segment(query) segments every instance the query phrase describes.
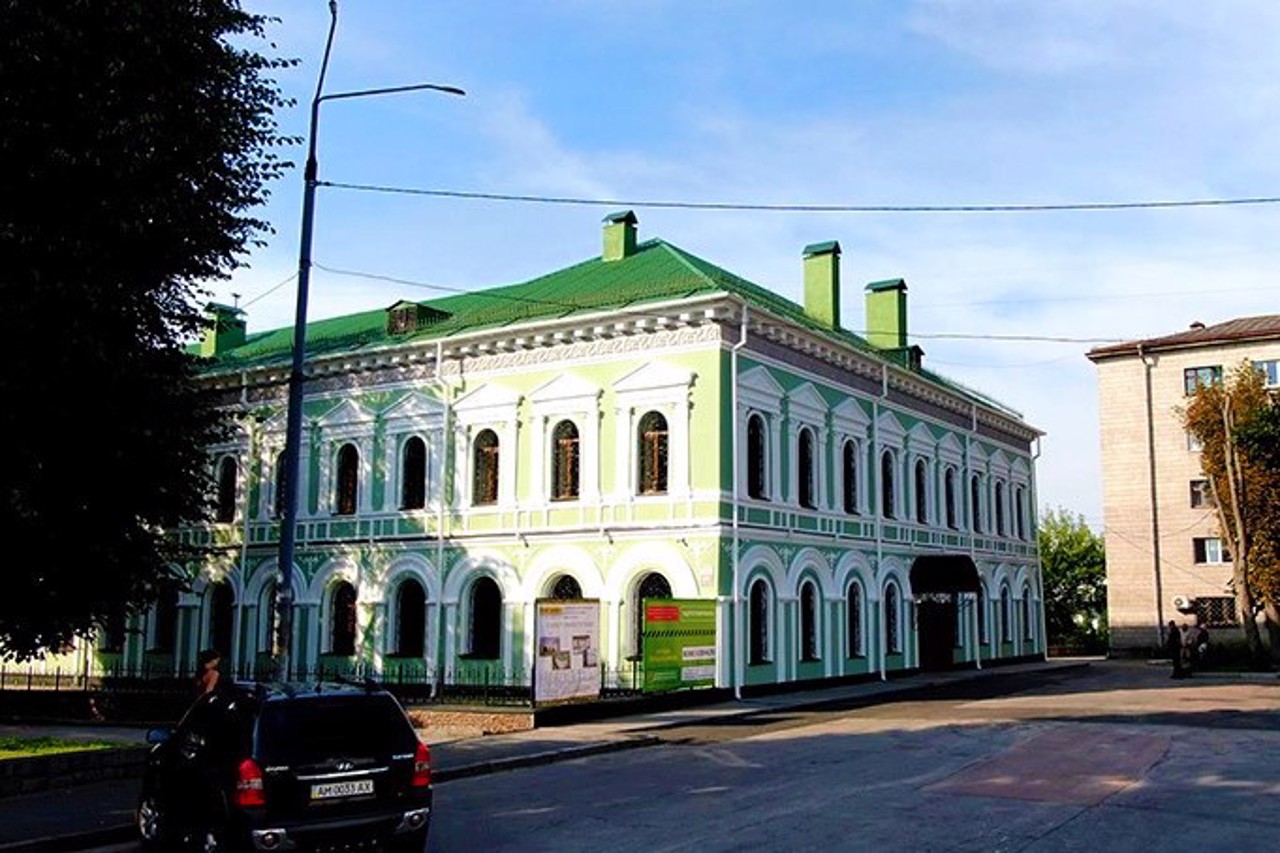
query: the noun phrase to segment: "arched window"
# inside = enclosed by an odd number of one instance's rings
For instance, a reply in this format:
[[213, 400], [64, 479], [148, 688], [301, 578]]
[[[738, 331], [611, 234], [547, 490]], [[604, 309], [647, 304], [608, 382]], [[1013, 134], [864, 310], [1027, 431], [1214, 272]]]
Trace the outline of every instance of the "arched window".
[[850, 439], [843, 443], [842, 454], [842, 470], [843, 474], [842, 489], [842, 504], [844, 511], [848, 514], [858, 514], [858, 452], [856, 443]]
[[230, 456], [225, 456], [219, 461], [218, 474], [216, 521], [220, 523], [227, 523], [233, 521], [235, 516], [238, 470], [236, 460]]
[[770, 606], [768, 586], [764, 580], [758, 579], [751, 585], [749, 597], [749, 637], [750, 641], [749, 660], [750, 664], [760, 664], [767, 663], [769, 659], [769, 614]]
[[581, 587], [578, 581], [572, 575], [564, 574], [557, 579], [551, 591], [551, 598], [558, 600], [576, 600], [583, 598]]
[[1015, 516], [1016, 535], [1018, 539], [1026, 540], [1025, 489], [1020, 486], [1015, 489], [1015, 504], [1014, 508]]
[[815, 661], [819, 659], [818, 629], [818, 605], [817, 586], [811, 582], [807, 582], [802, 585], [800, 601], [801, 607], [801, 657], [803, 661]]
[[1012, 641], [1011, 611], [1011, 597], [1009, 588], [1003, 585], [1000, 592], [1000, 611], [1001, 637], [1002, 641], [1007, 643]]
[[1028, 586], [1024, 586], [1022, 590], [1021, 607], [1021, 616], [1023, 631], [1023, 636], [1025, 640], [1030, 641], [1034, 639], [1034, 626], [1032, 618], [1031, 599], [1031, 591]]
[[663, 574], [652, 572], [645, 575], [638, 584], [635, 596], [634, 615], [635, 641], [634, 654], [639, 655], [643, 654], [644, 616], [644, 603], [646, 599], [664, 599], [672, 597], [672, 591], [669, 583]]
[[486, 576], [477, 579], [472, 586], [470, 599], [469, 648], [469, 656], [478, 659], [496, 660], [500, 657], [501, 643], [501, 623], [502, 597], [497, 582]]
[[278, 518], [283, 517], [285, 500], [285, 479], [286, 475], [285, 460], [285, 455], [282, 451], [276, 455], [274, 469], [274, 515]]
[[958, 529], [956, 481], [956, 470], [952, 467], [948, 467], [945, 472], [944, 479], [946, 523], [949, 529]]
[[354, 515], [357, 509], [359, 454], [354, 444], [343, 444], [337, 456], [337, 473], [334, 498], [335, 514], [342, 515]]
[[863, 636], [863, 619], [862, 588], [859, 582], [854, 581], [849, 584], [846, 595], [847, 649], [847, 656], [851, 658], [864, 655]]
[[881, 456], [881, 488], [882, 516], [892, 519], [896, 517], [895, 495], [894, 458], [892, 451], [884, 450]]
[[639, 421], [637, 438], [638, 480], [638, 492], [643, 495], [655, 495], [668, 493], [668, 452], [669, 436], [666, 418], [658, 411], [649, 411]]
[[499, 490], [499, 438], [493, 429], [484, 429], [477, 434], [473, 447], [473, 505], [488, 505], [497, 503]]
[[151, 650], [164, 653], [171, 653], [175, 650], [177, 631], [178, 599], [179, 595], [177, 589], [167, 589], [160, 594], [155, 603], [153, 641]]
[[798, 440], [798, 501], [801, 506], [810, 509], [816, 508], [817, 502], [815, 437], [812, 430], [806, 427], [800, 430]]
[[987, 608], [988, 604], [986, 595], [984, 589], [980, 587], [977, 594], [977, 614], [979, 642], [985, 645], [988, 641], [987, 616]]
[[923, 458], [916, 461], [914, 473], [915, 508], [916, 520], [920, 525], [928, 522], [927, 501], [927, 466]]
[[330, 643], [329, 652], [334, 655], [351, 656], [355, 654], [356, 612], [356, 591], [353, 585], [345, 581], [341, 581], [332, 589], [330, 605]]
[[395, 648], [397, 656], [421, 658], [425, 652], [426, 607], [426, 595], [423, 586], [416, 580], [410, 578], [401, 582], [397, 590], [395, 607], [396, 623]]
[[580, 460], [579, 435], [577, 427], [571, 420], [562, 420], [553, 429], [553, 473], [554, 479], [552, 496], [553, 500], [576, 500], [579, 496], [579, 472]]
[[975, 532], [982, 532], [981, 499], [981, 486], [980, 477], [976, 474], [971, 477], [970, 486], [971, 511], [972, 529]]
[[884, 596], [885, 620], [885, 641], [887, 653], [896, 654], [901, 653], [901, 646], [899, 610], [900, 606], [898, 589], [896, 584], [890, 583], [885, 587]]
[[232, 638], [234, 627], [234, 593], [229, 583], [222, 582], [214, 585], [210, 594], [209, 619], [209, 637], [208, 646], [218, 651], [228, 661], [232, 650]]
[[748, 420], [747, 439], [748, 481], [748, 493], [750, 497], [763, 500], [768, 498], [767, 487], [768, 480], [767, 475], [768, 456], [767, 451], [767, 430], [764, 417], [757, 413], [751, 415]]
[[996, 532], [1000, 537], [1006, 535], [1005, 512], [1005, 487], [1002, 481], [997, 480], [995, 484], [994, 492]]
[[424, 509], [426, 494], [426, 445], [422, 438], [414, 436], [406, 441], [403, 451], [401, 478], [401, 509]]

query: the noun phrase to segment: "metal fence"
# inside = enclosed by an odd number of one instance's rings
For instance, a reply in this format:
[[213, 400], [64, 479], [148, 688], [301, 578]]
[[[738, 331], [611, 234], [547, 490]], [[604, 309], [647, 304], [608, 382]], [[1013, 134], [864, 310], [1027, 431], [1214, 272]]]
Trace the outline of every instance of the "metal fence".
[[[509, 669], [487, 662], [467, 662], [457, 667], [433, 668], [396, 664], [382, 669], [346, 662], [291, 668], [283, 677], [271, 680], [308, 683], [322, 682], [373, 683], [386, 689], [407, 705], [441, 704], [528, 707], [534, 706], [531, 674], [525, 669]], [[33, 663], [25, 665], [0, 664], [0, 693], [50, 691], [55, 693], [77, 691], [102, 694], [191, 694], [196, 676], [195, 669], [144, 665], [132, 667], [118, 665], [75, 671]], [[643, 692], [643, 666], [637, 660], [616, 668], [600, 665], [601, 697], [607, 699], [638, 695]], [[265, 666], [248, 664], [223, 672], [238, 681], [269, 680]]]

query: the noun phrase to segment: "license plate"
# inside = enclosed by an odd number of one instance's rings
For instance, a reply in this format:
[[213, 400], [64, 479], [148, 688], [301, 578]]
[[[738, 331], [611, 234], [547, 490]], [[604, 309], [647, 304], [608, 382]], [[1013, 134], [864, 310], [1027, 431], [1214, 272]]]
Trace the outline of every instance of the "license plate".
[[318, 800], [358, 796], [372, 794], [374, 789], [373, 780], [369, 779], [317, 784], [311, 785], [311, 800]]

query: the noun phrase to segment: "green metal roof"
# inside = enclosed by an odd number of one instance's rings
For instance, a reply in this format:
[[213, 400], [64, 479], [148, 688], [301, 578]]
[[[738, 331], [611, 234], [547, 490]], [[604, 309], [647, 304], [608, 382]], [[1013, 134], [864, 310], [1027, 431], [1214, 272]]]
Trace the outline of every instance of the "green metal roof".
[[[641, 242], [632, 255], [608, 263], [597, 257], [522, 283], [438, 298], [418, 303], [443, 315], [412, 333], [392, 335], [387, 331], [387, 308], [307, 323], [307, 358], [340, 353], [358, 354], [361, 350], [408, 342], [420, 342], [530, 321], [561, 318], [580, 313], [627, 310], [648, 303], [726, 292], [739, 296], [751, 304], [866, 353], [879, 354], [878, 350], [850, 331], [829, 328], [809, 317], [800, 305], [658, 238]], [[242, 345], [225, 350], [209, 361], [205, 371], [215, 373], [289, 364], [291, 359], [292, 327], [248, 334]], [[920, 375], [991, 407], [1011, 411], [985, 396], [924, 369]]]

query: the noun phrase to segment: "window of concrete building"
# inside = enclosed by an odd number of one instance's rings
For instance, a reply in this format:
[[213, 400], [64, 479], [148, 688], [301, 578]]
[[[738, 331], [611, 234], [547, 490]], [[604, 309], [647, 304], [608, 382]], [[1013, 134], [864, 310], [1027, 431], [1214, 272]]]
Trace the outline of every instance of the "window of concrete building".
[[558, 423], [553, 431], [553, 500], [575, 500], [579, 497], [580, 481], [580, 445], [578, 428], [571, 420], [563, 420]]
[[1193, 541], [1194, 562], [1198, 564], [1209, 564], [1226, 563], [1231, 561], [1231, 555], [1222, 539], [1215, 537], [1195, 537]]
[[1187, 442], [1187, 450], [1193, 452], [1200, 452], [1203, 450], [1203, 446], [1199, 438], [1190, 432], [1186, 432]]
[[975, 474], [971, 477], [970, 486], [971, 519], [973, 533], [982, 532], [982, 523], [981, 500], [982, 495], [981, 482], [980, 476]]
[[994, 502], [996, 534], [1000, 536], [1006, 536], [1005, 486], [1003, 481], [997, 480], [994, 489]]
[[842, 508], [846, 514], [858, 514], [858, 448], [856, 442], [847, 439], [842, 445]]
[[1015, 490], [1014, 518], [1017, 538], [1023, 540], [1027, 538], [1026, 510], [1027, 510], [1026, 504], [1025, 489], [1019, 485]]
[[884, 627], [885, 639], [885, 648], [889, 654], [897, 654], [902, 652], [900, 621], [900, 598], [898, 588], [895, 583], [891, 582], [885, 586], [884, 597], [885, 623]]
[[849, 584], [846, 595], [847, 653], [849, 658], [859, 657], [864, 654], [863, 635], [863, 594], [861, 584], [855, 580]]
[[1199, 596], [1194, 601], [1194, 605], [1197, 622], [1210, 628], [1221, 627], [1233, 627], [1239, 625], [1239, 613], [1234, 596]]
[[1022, 591], [1021, 606], [1021, 617], [1024, 639], [1029, 641], [1034, 639], [1034, 626], [1032, 618], [1031, 593], [1029, 586], [1024, 586]]
[[882, 452], [880, 468], [881, 482], [881, 514], [886, 518], [891, 519], [896, 518], [896, 502], [895, 459], [892, 451], [887, 449]]
[[335, 515], [354, 515], [357, 510], [359, 467], [359, 453], [354, 444], [343, 444], [338, 454], [334, 501]]
[[1190, 506], [1193, 508], [1209, 508], [1215, 506], [1209, 480], [1205, 479], [1194, 479], [1190, 481]]
[[1265, 385], [1270, 388], [1280, 387], [1280, 361], [1274, 360], [1253, 361], [1254, 368], [1263, 374]]
[[945, 471], [944, 478], [944, 497], [947, 528], [958, 529], [959, 525], [957, 501], [957, 472], [954, 467], [948, 466]]
[[426, 488], [426, 445], [422, 438], [413, 435], [404, 444], [401, 471], [401, 509], [420, 509], [425, 506]]
[[1002, 641], [1007, 643], [1012, 641], [1013, 637], [1011, 618], [1012, 617], [1011, 600], [1011, 594], [1008, 586], [1002, 586], [1000, 592], [1000, 632]]
[[474, 505], [490, 505], [497, 502], [499, 490], [499, 438], [493, 429], [483, 429], [477, 435], [473, 444], [472, 500]]
[[422, 584], [411, 578], [401, 581], [397, 589], [395, 607], [396, 628], [395, 639], [395, 652], [398, 656], [419, 658], [423, 656], [425, 648], [426, 616], [426, 595]]
[[757, 579], [751, 586], [749, 596], [749, 663], [754, 664], [767, 663], [770, 658], [769, 645], [770, 597], [767, 583], [762, 579]]
[[641, 495], [657, 495], [666, 494], [668, 489], [669, 430], [666, 418], [658, 411], [649, 411], [640, 419], [638, 429], [638, 490]]
[[238, 467], [235, 458], [231, 456], [224, 456], [219, 463], [217, 477], [217, 488], [216, 521], [222, 523], [228, 523], [234, 520], [236, 503]]
[[987, 612], [988, 603], [985, 590], [980, 587], [977, 594], [977, 612], [978, 632], [979, 642], [984, 644], [989, 642]]
[[347, 657], [355, 654], [356, 615], [356, 590], [350, 582], [341, 581], [332, 588], [330, 604], [330, 634], [329, 653]]
[[815, 510], [817, 503], [817, 490], [816, 453], [814, 433], [812, 429], [805, 427], [800, 430], [798, 440], [798, 501], [802, 507]]
[[1194, 394], [1197, 388], [1201, 386], [1218, 385], [1222, 382], [1222, 366], [1211, 366], [1192, 367], [1184, 369], [1184, 391], [1187, 396]]
[[151, 650], [163, 653], [172, 653], [176, 646], [178, 606], [178, 590], [170, 589], [161, 593], [155, 604], [153, 615], [154, 619], [152, 637]]
[[564, 574], [558, 578], [552, 588], [550, 597], [557, 600], [576, 600], [583, 598], [581, 587], [578, 581], [572, 575]]
[[644, 609], [644, 603], [646, 599], [663, 599], [672, 597], [672, 591], [669, 583], [665, 576], [656, 572], [650, 572], [643, 577], [636, 586], [633, 617], [634, 625], [634, 655], [643, 655]]
[[819, 659], [818, 633], [818, 597], [816, 584], [811, 581], [802, 584], [800, 600], [801, 610], [800, 616], [801, 626], [801, 656], [803, 661], [815, 661]]
[[924, 459], [918, 459], [915, 464], [914, 473], [914, 497], [916, 521], [922, 525], [928, 522], [928, 499], [927, 486], [928, 480], [927, 465]]
[[748, 418], [747, 441], [748, 481], [748, 495], [753, 498], [763, 500], [768, 498], [767, 483], [768, 457], [767, 451], [768, 437], [767, 427], [763, 415], [755, 413]]
[[483, 576], [473, 581], [470, 597], [469, 619], [468, 656], [477, 659], [495, 660], [499, 658], [501, 646], [501, 627], [502, 595], [497, 583], [491, 578]]

